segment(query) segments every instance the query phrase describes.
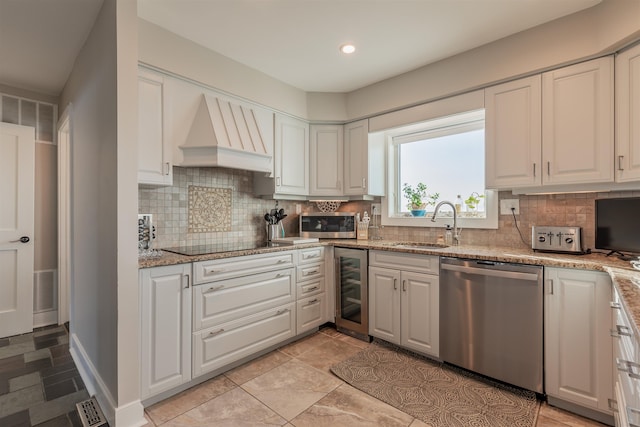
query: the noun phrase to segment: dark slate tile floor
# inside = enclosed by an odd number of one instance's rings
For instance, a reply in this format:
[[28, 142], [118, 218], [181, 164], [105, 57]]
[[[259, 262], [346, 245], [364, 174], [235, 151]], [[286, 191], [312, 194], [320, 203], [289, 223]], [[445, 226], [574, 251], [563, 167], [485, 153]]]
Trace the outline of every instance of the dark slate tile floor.
[[81, 427], [82, 423], [76, 411], [75, 404], [88, 398], [88, 394], [69, 352], [68, 333], [66, 327], [57, 325], [38, 329], [31, 333], [0, 339], [0, 427]]

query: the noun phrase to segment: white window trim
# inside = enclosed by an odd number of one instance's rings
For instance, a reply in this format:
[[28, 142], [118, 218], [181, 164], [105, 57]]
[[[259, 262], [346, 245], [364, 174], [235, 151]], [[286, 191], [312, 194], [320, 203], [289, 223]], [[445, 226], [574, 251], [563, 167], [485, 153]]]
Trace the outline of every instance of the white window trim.
[[[386, 226], [421, 227], [442, 227], [453, 224], [453, 216], [441, 216], [441, 214], [446, 215], [446, 210], [441, 212], [433, 223], [430, 215], [421, 217], [389, 216], [390, 212], [393, 212], [396, 205], [396, 200], [399, 196], [396, 192], [398, 188], [396, 168], [398, 163], [397, 156], [397, 151], [394, 144], [394, 137], [411, 134], [418, 135], [433, 132], [441, 132], [441, 130], [424, 131], [424, 122], [405, 126], [384, 132], [387, 154], [387, 196], [381, 198], [382, 210], [381, 225]], [[498, 191], [486, 190], [485, 207], [487, 214], [485, 218], [457, 218], [457, 224], [459, 228], [483, 229], [498, 229]], [[439, 124], [435, 126], [446, 128], [447, 122], [451, 122], [455, 115], [435, 120]], [[405, 141], [415, 139], [414, 135], [398, 138]], [[430, 126], [434, 125], [434, 119], [430, 121]], [[451, 204], [456, 201], [450, 200]]]

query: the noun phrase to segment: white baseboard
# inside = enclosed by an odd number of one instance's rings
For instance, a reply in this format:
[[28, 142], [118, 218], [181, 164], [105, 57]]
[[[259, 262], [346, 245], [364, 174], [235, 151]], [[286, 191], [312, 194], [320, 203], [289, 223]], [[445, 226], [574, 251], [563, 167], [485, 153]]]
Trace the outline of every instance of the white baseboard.
[[117, 427], [138, 427], [147, 423], [144, 417], [144, 409], [140, 400], [134, 401], [120, 407], [117, 406], [113, 397], [88, 356], [76, 334], [71, 334], [70, 339], [70, 352], [90, 396], [95, 396], [110, 426]]

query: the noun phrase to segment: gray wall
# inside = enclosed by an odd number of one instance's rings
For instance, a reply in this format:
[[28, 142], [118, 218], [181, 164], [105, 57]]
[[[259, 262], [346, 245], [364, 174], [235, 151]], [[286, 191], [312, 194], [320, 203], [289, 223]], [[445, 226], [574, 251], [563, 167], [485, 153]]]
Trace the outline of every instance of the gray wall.
[[137, 210], [137, 145], [137, 81], [136, 4], [127, 0], [105, 0], [95, 24], [78, 57], [61, 97], [60, 111], [71, 105], [72, 175], [71, 214], [72, 231], [71, 244], [72, 256], [70, 321], [72, 345], [80, 349], [106, 389], [96, 391], [102, 408], [111, 412], [105, 415], [113, 417], [113, 406], [121, 407], [139, 398], [138, 311], [135, 221]]

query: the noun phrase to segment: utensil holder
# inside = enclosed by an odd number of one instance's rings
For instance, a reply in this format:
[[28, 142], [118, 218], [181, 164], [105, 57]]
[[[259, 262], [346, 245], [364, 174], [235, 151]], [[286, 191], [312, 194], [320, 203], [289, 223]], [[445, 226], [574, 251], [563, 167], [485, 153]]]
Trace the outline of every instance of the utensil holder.
[[266, 225], [267, 235], [267, 241], [272, 241], [273, 239], [277, 239], [285, 237], [284, 228], [282, 222], [275, 224], [268, 224]]

